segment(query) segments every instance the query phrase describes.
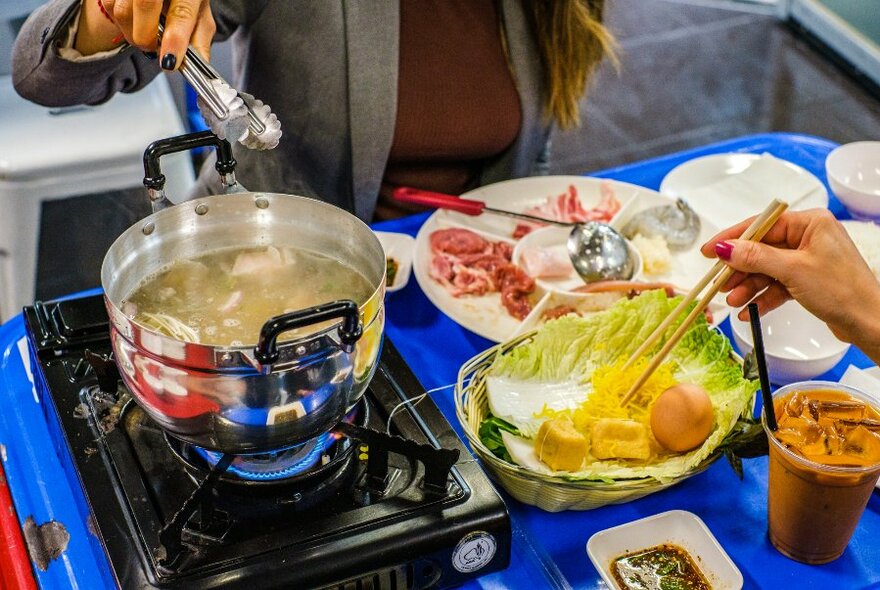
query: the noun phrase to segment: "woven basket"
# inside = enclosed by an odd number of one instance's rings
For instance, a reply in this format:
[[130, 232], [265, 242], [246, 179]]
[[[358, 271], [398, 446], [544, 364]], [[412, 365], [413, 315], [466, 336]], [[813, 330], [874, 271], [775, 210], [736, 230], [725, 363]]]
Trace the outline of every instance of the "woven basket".
[[588, 510], [611, 504], [624, 503], [664, 489], [704, 470], [721, 455], [714, 453], [690, 471], [670, 481], [662, 483], [653, 478], [623, 480], [613, 483], [594, 481], [570, 481], [560, 477], [538, 473], [498, 458], [483, 444], [478, 435], [479, 427], [489, 412], [487, 395], [486, 378], [489, 369], [497, 356], [502, 355], [531, 340], [534, 331], [489, 349], [467, 361], [460, 369], [455, 390], [455, 402], [457, 416], [474, 451], [497, 481], [516, 499], [550, 512], [569, 510]]

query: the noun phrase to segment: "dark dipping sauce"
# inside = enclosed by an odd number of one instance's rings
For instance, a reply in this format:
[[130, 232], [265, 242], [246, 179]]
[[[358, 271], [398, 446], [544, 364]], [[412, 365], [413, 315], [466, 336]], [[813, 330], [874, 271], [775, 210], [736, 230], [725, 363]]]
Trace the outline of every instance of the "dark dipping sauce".
[[396, 276], [399, 268], [399, 263], [394, 259], [390, 257], [386, 257], [386, 286], [393, 286], [395, 281]]
[[629, 553], [615, 559], [611, 567], [614, 579], [622, 590], [711, 590], [711, 587], [690, 556], [685, 550], [675, 545], [664, 544], [634, 553]]

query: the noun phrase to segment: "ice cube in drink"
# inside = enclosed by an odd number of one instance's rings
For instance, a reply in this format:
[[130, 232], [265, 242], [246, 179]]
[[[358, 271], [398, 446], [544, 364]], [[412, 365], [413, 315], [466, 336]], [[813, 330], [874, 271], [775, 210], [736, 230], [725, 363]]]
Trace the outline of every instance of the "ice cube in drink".
[[880, 413], [863, 401], [856, 399], [841, 391], [827, 389], [793, 393], [790, 397], [776, 401], [778, 429], [776, 436], [789, 450], [812, 461], [827, 465], [862, 467], [880, 463], [880, 432], [876, 432], [867, 427], [874, 422], [880, 423]]

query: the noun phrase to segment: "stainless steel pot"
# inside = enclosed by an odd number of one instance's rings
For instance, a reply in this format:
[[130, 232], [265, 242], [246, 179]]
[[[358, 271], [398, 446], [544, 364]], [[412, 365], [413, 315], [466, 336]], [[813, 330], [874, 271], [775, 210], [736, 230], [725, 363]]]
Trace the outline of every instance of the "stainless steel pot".
[[[337, 207], [308, 198], [282, 194], [235, 192], [234, 164], [228, 144], [207, 132], [156, 142], [145, 153], [146, 184], [154, 204], [154, 213], [125, 231], [108, 250], [102, 265], [102, 286], [111, 324], [111, 338], [116, 361], [124, 382], [142, 408], [171, 435], [204, 448], [233, 454], [264, 453], [298, 444], [334, 427], [359, 402], [376, 367], [384, 326], [385, 257], [378, 239], [362, 221]], [[245, 346], [214, 346], [181, 341], [137, 324], [123, 312], [125, 300], [141, 282], [175, 260], [194, 258], [212, 249], [271, 246], [311, 250], [328, 255], [360, 271], [370, 284], [373, 292], [366, 302], [336, 301], [272, 318], [264, 324], [258, 342]], [[195, 199], [171, 207], [163, 195], [164, 180], [158, 165], [160, 155], [210, 143], [218, 148], [218, 169], [230, 194]], [[297, 329], [294, 339], [279, 341], [279, 335]], [[308, 289], [311, 285], [291, 285], [291, 289]]]

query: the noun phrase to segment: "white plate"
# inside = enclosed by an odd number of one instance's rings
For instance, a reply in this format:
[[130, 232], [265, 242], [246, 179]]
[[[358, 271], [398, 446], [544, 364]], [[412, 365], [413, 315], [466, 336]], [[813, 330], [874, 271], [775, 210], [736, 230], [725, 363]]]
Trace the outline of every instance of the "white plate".
[[[699, 157], [680, 164], [666, 175], [660, 185], [660, 193], [671, 196], [686, 198], [693, 209], [719, 226], [726, 227], [760, 212], [773, 197], [790, 202], [792, 211], [813, 208], [828, 208], [828, 194], [822, 182], [815, 176], [798, 165], [766, 154], [727, 153]], [[714, 195], [707, 195], [704, 190], [718, 183], [728, 182], [735, 177], [752, 182], [753, 187], [767, 187], [767, 191], [753, 201], [751, 205], [743, 200], [738, 199], [731, 203], [729, 194], [717, 194], [718, 199], [724, 199], [723, 203], [713, 200]], [[719, 218], [719, 204], [724, 206], [724, 214]], [[758, 162], [763, 164], [759, 167], [751, 167]], [[730, 207], [741, 202], [742, 207]]]
[[[424, 224], [417, 235], [413, 266], [416, 279], [430, 301], [454, 321], [479, 335], [496, 342], [502, 342], [516, 334], [522, 323], [510, 315], [501, 304], [499, 292], [483, 295], [454, 297], [440, 284], [429, 276], [431, 256], [429, 235], [436, 230], [448, 227], [462, 227], [472, 230], [488, 239], [516, 244], [512, 234], [517, 222], [510, 218], [489, 214], [474, 217], [447, 211], [436, 211]], [[461, 196], [484, 201], [490, 207], [520, 211], [543, 202], [549, 196], [556, 196], [566, 191], [569, 185], [574, 185], [585, 208], [592, 208], [600, 201], [600, 184], [609, 183], [614, 190], [616, 198], [625, 206], [611, 222], [616, 227], [622, 227], [635, 213], [650, 207], [673, 203], [671, 198], [649, 189], [624, 182], [582, 176], [545, 176], [511, 180], [485, 186]], [[713, 261], [705, 258], [699, 252], [699, 246], [719, 229], [704, 221], [700, 237], [692, 248], [684, 252], [674, 254], [671, 271], [659, 276], [643, 276], [641, 280], [656, 280], [669, 282], [685, 290], [690, 289], [711, 268]], [[545, 292], [539, 287], [533, 295], [533, 306], [540, 301]], [[714, 318], [716, 323], [723, 320], [730, 310], [724, 305], [722, 314]]]
[[394, 283], [386, 286], [386, 292], [394, 292], [400, 290], [408, 283], [411, 272], [415, 247], [415, 239], [407, 234], [390, 232], [374, 231], [375, 234], [379, 240], [387, 257], [394, 259], [398, 264], [398, 269], [395, 278]]
[[668, 543], [677, 545], [688, 552], [714, 590], [738, 590], [743, 587], [744, 580], [742, 574], [700, 518], [688, 511], [673, 510], [597, 532], [591, 536], [587, 544], [587, 552], [593, 564], [609, 588], [616, 588], [611, 571], [611, 563], [622, 555]]

